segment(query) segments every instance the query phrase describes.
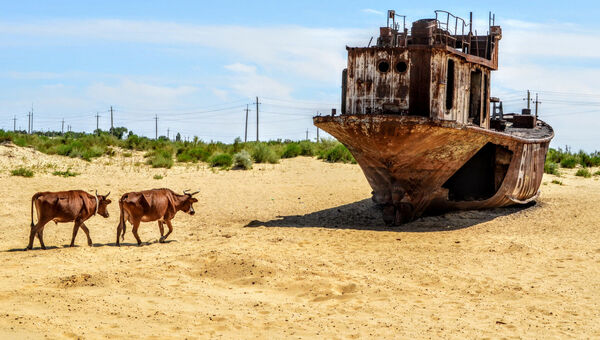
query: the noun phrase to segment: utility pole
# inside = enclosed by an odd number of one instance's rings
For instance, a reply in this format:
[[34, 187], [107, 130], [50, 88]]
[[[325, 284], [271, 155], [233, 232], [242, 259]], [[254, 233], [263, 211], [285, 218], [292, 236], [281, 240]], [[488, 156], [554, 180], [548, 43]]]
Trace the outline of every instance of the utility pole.
[[248, 103], [245, 111], [246, 111], [245, 128], [245, 136], [244, 141], [246, 144], [247, 140], [248, 124], [248, 117], [249, 107]]
[[31, 132], [31, 112], [28, 112], [27, 117], [28, 115], [28, 127], [27, 131], [29, 131], [26, 133], [30, 134]]
[[534, 104], [535, 102], [535, 115], [537, 119], [538, 116], [538, 105], [542, 103], [538, 99], [538, 95], [536, 92], [536, 98]]
[[111, 104], [110, 109], [111, 125], [111, 134], [113, 134], [114, 125], [113, 124], [113, 108]]
[[64, 117], [62, 120], [61, 133], [64, 134], [64, 122], [65, 124]]
[[33, 115], [34, 111], [33, 108], [33, 104], [32, 102], [31, 113], [31, 118], [30, 122], [31, 126], [31, 132], [32, 134], [34, 130], [33, 127]]
[[16, 114], [13, 119], [13, 132], [16, 132], [16, 122], [17, 118], [16, 120]]
[[259, 103], [260, 105], [258, 97], [256, 97], [256, 141], [259, 142]]
[[309, 132], [307, 128], [306, 133], [306, 140], [308, 140], [308, 134]]
[[316, 131], [316, 142], [319, 143], [319, 129], [317, 126]]
[[159, 116], [155, 115], [155, 140], [158, 140], [158, 117]]
[[171, 139], [169, 138], [170, 136], [170, 130], [168, 127], [167, 132], [167, 139]]
[[96, 117], [95, 115], [97, 122], [97, 127], [96, 132], [97, 130], [98, 134], [100, 134], [99, 131], [99, 116], [100, 118], [98, 111], [96, 115]]

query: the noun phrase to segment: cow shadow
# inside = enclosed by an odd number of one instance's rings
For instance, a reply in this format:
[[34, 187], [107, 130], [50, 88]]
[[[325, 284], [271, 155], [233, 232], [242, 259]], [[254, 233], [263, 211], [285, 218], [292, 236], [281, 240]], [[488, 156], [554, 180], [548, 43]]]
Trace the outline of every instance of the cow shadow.
[[275, 219], [265, 221], [253, 220], [244, 227], [318, 228], [384, 231], [409, 232], [429, 232], [452, 231], [471, 227], [500, 217], [519, 213], [525, 210], [539, 208], [543, 204], [532, 202], [531, 204], [481, 210], [457, 211], [434, 216], [425, 216], [406, 224], [392, 227], [386, 225], [383, 221], [381, 210], [369, 198], [361, 201], [302, 215], [279, 216]]
[[[45, 250], [40, 247], [34, 247], [30, 250], [26, 249], [26, 247], [22, 248], [16, 248], [8, 249], [1, 252], [14, 252], [37, 251], [44, 251], [59, 249], [75, 248], [86, 247], [90, 247], [87, 245], [77, 245], [77, 244], [72, 247], [67, 244], [60, 246], [46, 246], [46, 250]], [[95, 248], [103, 247], [107, 246], [112, 247], [118, 247], [115, 242], [110, 243], [93, 243], [92, 247]], [[125, 242], [121, 242], [120, 245], [122, 247], [138, 247], [137, 242], [133, 243]], [[142, 246], [148, 246], [156, 244], [160, 244], [161, 243], [157, 240], [146, 241], [148, 242], [142, 242]], [[179, 241], [175, 240], [168, 240], [162, 243], [166, 244]]]
[[[32, 249], [28, 250], [26, 247], [22, 248], [14, 248], [5, 250], [2, 252], [17, 252], [34, 251], [43, 250], [42, 248], [38, 246], [39, 247], [33, 247]], [[55, 246], [46, 246], [46, 250], [51, 250], [58, 249], [61, 247]]]
[[[102, 247], [106, 246], [113, 247], [119, 247], [116, 243], [117, 242], [114, 242], [110, 243], [96, 243], [92, 246], [97, 247]], [[137, 242], [120, 242], [120, 247], [138, 247], [138, 246]], [[150, 241], [142, 242], [141, 246], [149, 246], [157, 244], [161, 244], [158, 239], [155, 239]], [[177, 242], [179, 241], [172, 239], [174, 240], [167, 240], [162, 243], [163, 244], [168, 244], [173, 242]]]

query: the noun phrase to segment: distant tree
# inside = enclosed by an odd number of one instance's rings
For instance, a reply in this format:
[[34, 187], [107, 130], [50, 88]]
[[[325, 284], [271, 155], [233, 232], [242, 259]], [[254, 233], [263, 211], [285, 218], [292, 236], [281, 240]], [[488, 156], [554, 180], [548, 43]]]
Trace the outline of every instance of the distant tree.
[[175, 142], [179, 142], [181, 141], [181, 137], [180, 133], [177, 133], [176, 136], [175, 140], [177, 141]]
[[237, 153], [241, 151], [242, 147], [242, 141], [240, 137], [236, 137], [233, 144], [233, 153]]
[[116, 127], [110, 129], [110, 133], [119, 139], [122, 139], [125, 133], [129, 131], [128, 130], [126, 127]]

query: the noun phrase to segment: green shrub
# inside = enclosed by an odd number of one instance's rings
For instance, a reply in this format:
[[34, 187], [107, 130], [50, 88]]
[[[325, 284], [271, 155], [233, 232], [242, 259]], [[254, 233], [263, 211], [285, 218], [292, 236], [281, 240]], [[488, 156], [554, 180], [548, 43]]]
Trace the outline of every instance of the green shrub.
[[201, 161], [205, 162], [208, 161], [212, 152], [208, 150], [208, 148], [201, 146], [196, 146], [192, 147], [188, 147], [180, 148], [177, 152], [177, 162], [194, 162]]
[[343, 144], [339, 143], [331, 149], [324, 150], [319, 156], [319, 158], [323, 159], [329, 162], [355, 163], [357, 162], [352, 155], [346, 147]]
[[558, 180], [552, 180], [553, 185], [554, 184], [563, 185], [563, 182]]
[[122, 155], [124, 157], [128, 157], [126, 158], [132, 157], [132, 153], [130, 152], [123, 152]]
[[571, 155], [564, 158], [560, 161], [561, 166], [565, 168], [573, 168], [579, 163], [578, 159], [574, 156], [571, 156]]
[[153, 179], [158, 180], [163, 179], [163, 176], [159, 174], [157, 174], [153, 176]]
[[209, 161], [212, 167], [216, 167], [227, 168], [231, 167], [233, 161], [231, 155], [224, 153], [220, 153], [222, 154], [216, 154], [211, 157]]
[[73, 172], [70, 171], [70, 168], [69, 168], [65, 171], [54, 171], [52, 174], [56, 176], [67, 177], [74, 177], [78, 175], [79, 175], [79, 173]]
[[299, 144], [299, 146], [301, 150], [300, 155], [305, 156], [313, 156], [315, 155], [315, 151], [314, 144], [308, 141], [301, 141]]
[[267, 163], [276, 164], [279, 160], [277, 155], [267, 144], [263, 143], [259, 143], [255, 145], [255, 146], [252, 152], [252, 157], [256, 163]]
[[247, 170], [252, 169], [252, 160], [250, 154], [245, 150], [241, 150], [240, 152], [236, 153], [233, 157], [234, 168]]
[[549, 162], [547, 160], [544, 166], [544, 171], [545, 173], [554, 175], [559, 176], [560, 174], [558, 170], [559, 166], [557, 163]]
[[34, 172], [32, 170], [22, 167], [10, 171], [12, 176], [33, 177], [34, 176]]
[[586, 168], [582, 168], [578, 170], [575, 175], [576, 176], [587, 178], [590, 178], [592, 175], [590, 171]]
[[188, 162], [192, 162], [197, 160], [188, 153], [181, 153], [176, 155], [176, 158], [178, 162], [182, 162], [183, 163]]
[[173, 165], [172, 151], [165, 149], [161, 149], [157, 150], [154, 150], [145, 155], [149, 158], [146, 163], [149, 164], [154, 168], [171, 168]]
[[302, 150], [299, 144], [297, 143], [289, 143], [285, 148], [281, 156], [281, 158], [292, 158], [296, 157], [301, 154]]
[[600, 170], [597, 171], [592, 175], [596, 176], [600, 176]]
[[81, 149], [80, 157], [85, 160], [90, 162], [92, 158], [98, 157], [106, 153], [105, 148], [101, 147], [102, 146], [93, 145], [93, 146], [86, 148], [85, 147]]

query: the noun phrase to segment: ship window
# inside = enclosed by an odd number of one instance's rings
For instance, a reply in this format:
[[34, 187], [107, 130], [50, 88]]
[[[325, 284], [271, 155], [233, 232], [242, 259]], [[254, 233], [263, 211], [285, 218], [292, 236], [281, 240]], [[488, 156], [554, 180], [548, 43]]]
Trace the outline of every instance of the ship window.
[[448, 59], [447, 70], [446, 93], [446, 110], [449, 110], [453, 108], [454, 94], [454, 81], [455, 75], [454, 77], [455, 72], [454, 67], [454, 61], [450, 59]]
[[475, 69], [477, 70], [471, 71], [470, 89], [469, 102], [469, 120], [475, 125], [480, 125], [481, 106], [482, 74], [481, 70]]
[[390, 66], [389, 62], [385, 60], [380, 60], [377, 66], [377, 68], [380, 72], [385, 73], [389, 71], [390, 67]]
[[395, 64], [397, 65], [395, 67], [397, 72], [402, 73], [406, 72], [407, 68], [407, 66], [406, 62], [402, 61], [399, 62]]

